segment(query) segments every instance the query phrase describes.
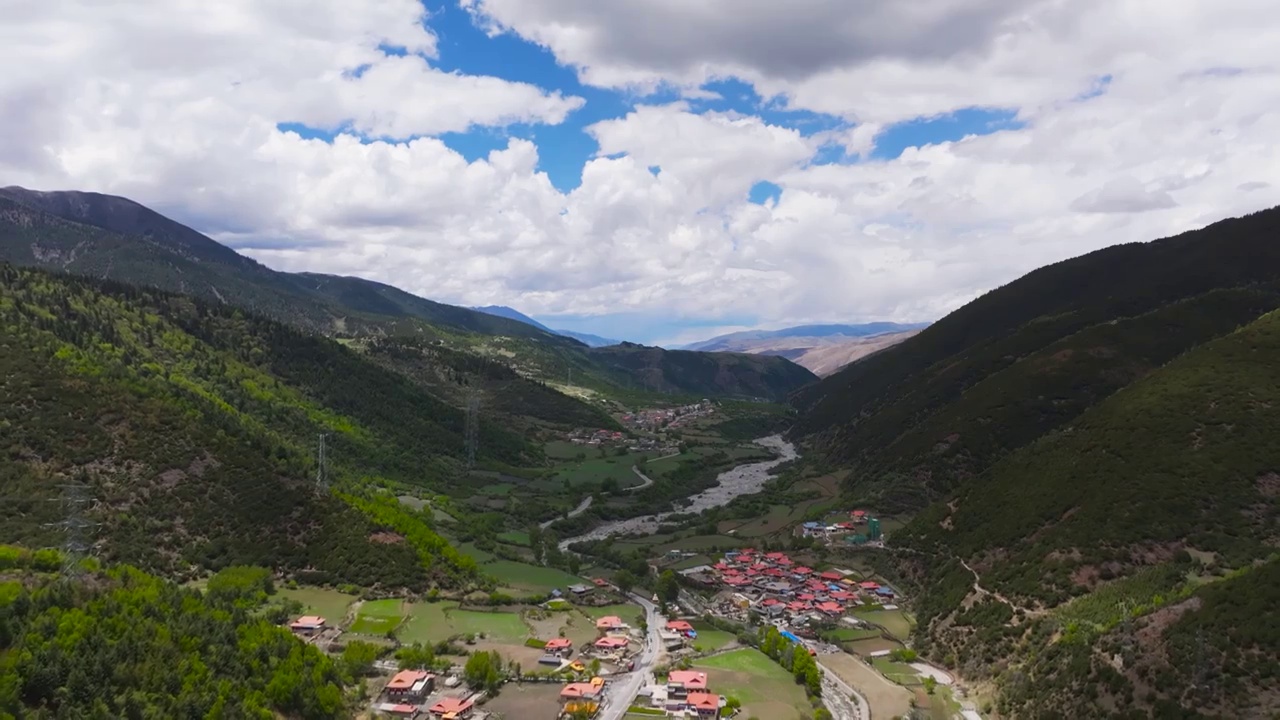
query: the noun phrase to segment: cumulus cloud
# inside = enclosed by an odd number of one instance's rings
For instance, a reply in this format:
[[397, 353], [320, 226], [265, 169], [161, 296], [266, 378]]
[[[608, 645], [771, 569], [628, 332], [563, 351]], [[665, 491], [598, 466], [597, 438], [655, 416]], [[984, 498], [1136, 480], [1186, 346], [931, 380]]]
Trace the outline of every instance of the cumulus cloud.
[[[1280, 202], [1274, 182], [1280, 175], [1280, 10], [1264, 0], [1229, 0], [1230, 12], [1188, 2], [990, 2], [975, 0], [880, 4], [855, 17], [846, 4], [809, 0], [787, 6], [738, 0], [726, 16], [718, 3], [469, 0], [464, 4], [497, 32], [512, 32], [541, 42], [592, 82], [676, 85], [691, 99], [705, 79], [735, 73], [790, 104], [845, 115], [857, 125], [811, 136], [748, 114], [699, 113], [682, 103], [639, 106], [583, 129], [599, 146], [574, 190], [559, 190], [539, 168], [553, 148], [517, 138], [471, 162], [433, 135], [476, 125], [564, 121], [583, 101], [526, 83], [441, 71], [433, 65], [437, 42], [417, 2], [243, 2], [219, 3], [20, 3], [0, 26], [0, 183], [118, 193], [165, 211], [278, 268], [360, 275], [443, 301], [472, 305], [501, 303], [546, 316], [630, 315], [733, 326], [752, 316], [771, 326], [810, 321], [934, 318], [1036, 266], [1115, 243], [1147, 240]], [[1013, 108], [1019, 124], [997, 132], [910, 148], [894, 159], [872, 159], [876, 140], [896, 122], [976, 104]], [[820, 165], [814, 157], [828, 143], [840, 144], [857, 163]], [[342, 130], [331, 143], [278, 127], [282, 122]], [[776, 202], [753, 204], [747, 194], [762, 179], [782, 189]], [[706, 30], [706, 42], [662, 39]]]

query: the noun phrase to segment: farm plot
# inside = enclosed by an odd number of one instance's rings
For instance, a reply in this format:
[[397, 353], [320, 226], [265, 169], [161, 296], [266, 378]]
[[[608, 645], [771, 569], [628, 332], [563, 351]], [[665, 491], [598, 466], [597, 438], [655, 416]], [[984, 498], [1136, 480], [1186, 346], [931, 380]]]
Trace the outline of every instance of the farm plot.
[[841, 653], [820, 656], [821, 664], [833, 672], [848, 684], [865, 696], [870, 706], [872, 718], [906, 717], [910, 712], [913, 693], [905, 688], [892, 682], [867, 665], [850, 655]]
[[557, 683], [506, 684], [499, 695], [486, 703], [485, 709], [506, 718], [519, 718], [523, 720], [556, 720], [561, 712], [561, 704], [558, 696], [562, 686]]
[[785, 720], [796, 717], [811, 717], [812, 709], [802, 687], [796, 684], [792, 675], [757, 649], [742, 649], [700, 660], [694, 666], [708, 672], [708, 684], [717, 693], [738, 698], [742, 703], [742, 714], [746, 717], [774, 718]]
[[295, 589], [281, 588], [277, 594], [282, 598], [296, 601], [302, 604], [306, 614], [318, 615], [325, 618], [330, 625], [338, 625], [343, 623], [348, 609], [356, 599], [356, 596], [324, 588], [312, 587], [302, 587]]
[[692, 623], [697, 634], [692, 644], [706, 652], [715, 652], [737, 641], [736, 636], [732, 633], [714, 628], [700, 621]]
[[456, 602], [440, 602], [436, 603], [413, 603], [409, 609], [409, 619], [396, 634], [404, 642], [435, 643], [458, 635], [481, 634], [494, 641], [520, 645], [531, 633], [518, 614], [506, 612], [487, 612], [460, 610]]
[[404, 618], [404, 602], [399, 599], [364, 601], [358, 608], [355, 621], [349, 629], [354, 633], [381, 636], [396, 629], [401, 623]]
[[903, 611], [899, 610], [884, 610], [854, 611], [858, 618], [879, 625], [896, 638], [904, 639], [910, 636], [913, 624], [910, 619]]
[[500, 560], [482, 565], [481, 570], [495, 577], [503, 586], [534, 593], [547, 593], [556, 588], [564, 588], [570, 585], [582, 583], [584, 579], [560, 570], [505, 560]]

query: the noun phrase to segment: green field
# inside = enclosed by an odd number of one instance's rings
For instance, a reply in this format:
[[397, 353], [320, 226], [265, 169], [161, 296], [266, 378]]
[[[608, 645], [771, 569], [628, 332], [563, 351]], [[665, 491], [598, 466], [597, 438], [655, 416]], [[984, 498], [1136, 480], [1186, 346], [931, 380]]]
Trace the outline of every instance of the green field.
[[357, 611], [356, 619], [349, 630], [355, 633], [373, 635], [383, 635], [397, 628], [403, 619], [403, 601], [398, 599], [367, 601], [361, 604]]
[[639, 606], [632, 604], [615, 604], [598, 607], [580, 607], [581, 610], [594, 620], [603, 617], [612, 615], [620, 617], [626, 623], [631, 624], [634, 620], [642, 611]]
[[623, 488], [637, 485], [642, 482], [631, 469], [641, 459], [655, 456], [652, 452], [630, 453], [617, 457], [611, 452], [605, 457], [593, 457], [591, 453], [599, 451], [592, 447], [586, 460], [565, 467], [556, 474], [556, 481], [569, 480], [573, 485], [588, 484], [599, 484], [611, 478], [617, 481], [619, 486]]
[[908, 665], [891, 661], [883, 657], [871, 659], [871, 665], [889, 679], [897, 683], [910, 686], [922, 684], [922, 679], [917, 672]]
[[523, 531], [508, 531], [498, 535], [497, 538], [500, 542], [512, 545], [528, 547], [530, 543], [530, 539], [528, 533]]
[[843, 642], [867, 639], [872, 638], [878, 638], [882, 635], [879, 630], [868, 628], [862, 628], [842, 627], [831, 632], [831, 635], [836, 641]]
[[570, 460], [576, 458], [579, 453], [595, 452], [595, 449], [584, 445], [579, 445], [566, 441], [553, 441], [548, 443], [544, 446], [545, 454], [549, 459], [558, 460]]
[[457, 602], [439, 602], [435, 603], [414, 603], [410, 607], [408, 620], [397, 633], [397, 637], [403, 642], [435, 643], [455, 636], [472, 633], [483, 634], [500, 642], [522, 643], [531, 633], [519, 615], [512, 613], [496, 613], [459, 610]]
[[504, 560], [483, 564], [480, 570], [495, 577], [501, 585], [530, 592], [545, 593], [557, 588], [564, 589], [570, 585], [585, 583], [582, 578], [557, 569], [537, 566]]
[[692, 644], [705, 652], [714, 652], [736, 641], [736, 636], [732, 633], [714, 628], [701, 622], [694, 622], [693, 625], [697, 633], [697, 637]]
[[796, 684], [792, 675], [756, 649], [742, 649], [699, 660], [694, 667], [708, 671], [708, 686], [716, 693], [737, 698], [743, 703], [742, 716], [786, 720], [799, 717], [808, 718], [812, 716], [812, 709], [802, 687]]
[[350, 605], [356, 600], [355, 596], [324, 588], [312, 587], [301, 587], [297, 589], [280, 588], [278, 592], [280, 597], [297, 601], [303, 604], [305, 613], [322, 616], [332, 625], [337, 625], [342, 622]]
[[890, 634], [899, 639], [906, 639], [911, 635], [912, 624], [905, 613], [901, 610], [885, 611], [881, 609], [863, 612], [854, 611], [857, 617], [885, 628]]

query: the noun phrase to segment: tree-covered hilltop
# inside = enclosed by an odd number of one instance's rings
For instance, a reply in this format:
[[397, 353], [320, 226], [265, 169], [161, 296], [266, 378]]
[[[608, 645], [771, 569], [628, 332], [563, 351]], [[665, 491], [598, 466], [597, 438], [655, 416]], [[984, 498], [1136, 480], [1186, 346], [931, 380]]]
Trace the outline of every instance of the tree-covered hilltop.
[[62, 581], [39, 571], [58, 567], [58, 557], [34, 557], [15, 548], [0, 546], [0, 718], [79, 718], [102, 720], [121, 718], [305, 718], [309, 720], [350, 717], [342, 671], [325, 655], [254, 613], [258, 603], [242, 602], [237, 594], [192, 591], [126, 566], [89, 574], [77, 581]]
[[1276, 208], [1158, 241], [1117, 246], [1041, 268], [960, 308], [903, 343], [855, 363], [796, 394], [794, 400], [802, 412], [795, 433], [808, 438], [835, 462], [857, 465], [869, 453], [962, 396], [975, 385], [1019, 360], [1087, 328], [1148, 313], [1170, 304], [1219, 289], [1280, 281], [1280, 210]]
[[[59, 540], [44, 524], [60, 519], [59, 484], [80, 481], [97, 501], [91, 513], [104, 556], [175, 574], [243, 562], [308, 573], [314, 579], [400, 587], [467, 584], [475, 579], [475, 564], [445, 544], [373, 541], [385, 527], [315, 486], [314, 438], [326, 433], [331, 477], [339, 479], [375, 474], [407, 483], [446, 486], [462, 475], [462, 412], [428, 395], [411, 381], [338, 344], [259, 317], [166, 293], [0, 266], [0, 421], [5, 441], [0, 528], [5, 538], [49, 545]], [[541, 458], [539, 451], [504, 429], [488, 422], [481, 426], [482, 456], [510, 462]], [[426, 517], [416, 515], [414, 536], [431, 533]]]
[[[1275, 311], [1230, 334], [1192, 350], [1085, 411], [1070, 425], [1013, 452], [962, 486], [947, 501], [930, 507], [894, 536], [894, 545], [915, 551], [903, 556], [919, 591], [920, 641], [937, 658], [948, 658], [973, 674], [999, 673], [1009, 702], [1050, 709], [1058, 695], [1087, 687], [1088, 672], [1104, 683], [1093, 689], [1102, 711], [1036, 717], [1146, 717], [1149, 710], [1177, 706], [1187, 690], [1176, 659], [1186, 654], [1185, 638], [1165, 635], [1161, 618], [1180, 617], [1189, 610], [1205, 610], [1204, 622], [1218, 629], [1208, 639], [1220, 683], [1196, 689], [1199, 717], [1236, 717], [1276, 707], [1268, 698], [1280, 697], [1280, 644], [1262, 642], [1276, 632], [1274, 612], [1255, 620], [1270, 628], [1250, 640], [1229, 631], [1212, 614], [1228, 611], [1209, 602], [1228, 597], [1245, 606], [1260, 606], [1260, 580], [1220, 580], [1264, 562], [1280, 547], [1280, 448], [1273, 440], [1280, 428], [1280, 311]], [[1131, 631], [1149, 648], [1138, 665], [1107, 671], [1106, 634], [1128, 619], [1153, 629]], [[1227, 667], [1239, 653], [1251, 657], [1249, 672], [1236, 676]], [[1212, 583], [1179, 610], [1168, 609], [1204, 581]], [[1274, 560], [1258, 577], [1274, 577]], [[1044, 662], [1044, 654], [1072, 661]], [[971, 590], [976, 579], [984, 591]]]

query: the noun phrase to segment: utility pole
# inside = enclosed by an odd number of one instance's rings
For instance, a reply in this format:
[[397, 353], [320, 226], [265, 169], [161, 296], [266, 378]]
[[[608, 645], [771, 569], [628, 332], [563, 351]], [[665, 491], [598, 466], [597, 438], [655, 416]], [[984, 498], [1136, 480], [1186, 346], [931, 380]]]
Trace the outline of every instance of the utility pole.
[[480, 399], [478, 393], [473, 390], [468, 397], [465, 428], [465, 440], [467, 460], [467, 468], [472, 469], [475, 464], [476, 447], [478, 440]]
[[322, 433], [318, 435], [316, 485], [317, 489], [323, 492], [328, 489], [329, 478], [327, 468], [326, 435]]
[[46, 527], [61, 527], [64, 533], [62, 577], [69, 580], [78, 577], [81, 571], [81, 562], [90, 548], [86, 538], [86, 531], [99, 525], [85, 519], [84, 514], [92, 500], [84, 483], [79, 480], [59, 485], [63, 495], [58, 499], [62, 506], [64, 519], [58, 522], [45, 524]]

